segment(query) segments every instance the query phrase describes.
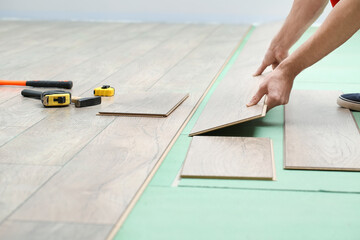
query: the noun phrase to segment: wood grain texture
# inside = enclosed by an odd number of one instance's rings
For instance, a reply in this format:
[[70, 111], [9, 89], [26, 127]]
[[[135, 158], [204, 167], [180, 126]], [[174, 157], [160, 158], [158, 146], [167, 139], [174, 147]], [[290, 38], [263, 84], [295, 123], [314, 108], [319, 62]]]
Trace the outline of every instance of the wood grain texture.
[[[64, 64], [68, 64], [68, 58], [72, 58], [73, 61], [79, 58], [88, 58], [87, 56], [91, 54], [93, 56], [104, 50], [104, 48], [111, 48], [111, 46], [102, 45], [98, 44], [103, 40], [107, 42], [105, 39], [112, 40], [112, 38], [118, 36], [115, 31], [120, 31], [120, 29], [128, 26], [125, 24], [109, 25], [103, 24], [105, 25], [96, 25], [86, 28], [81, 28], [77, 33], [66, 35], [58, 39], [39, 46], [32, 47], [21, 52], [22, 58], [19, 58], [18, 54], [14, 54], [9, 56], [5, 59], [0, 60], [2, 75], [4, 79], [38, 79], [44, 77], [36, 75], [38, 74], [37, 68], [41, 64], [50, 64], [51, 61], [57, 60], [56, 65], [51, 65], [56, 69]], [[50, 74], [47, 70], [41, 74]], [[29, 68], [33, 68], [34, 72], [29, 71]], [[28, 74], [25, 76], [25, 70]], [[87, 51], [90, 49], [94, 51]]]
[[0, 226], [0, 239], [13, 240], [21, 240], [25, 239], [30, 240], [63, 240], [67, 239], [76, 240], [103, 240], [108, 233], [111, 229], [111, 225], [84, 224], [74, 223], [67, 223], [39, 222], [16, 221], [7, 221]]
[[4, 21], [4, 19], [1, 23], [0, 28], [0, 33], [4, 34], [14, 31], [12, 30], [22, 26], [21, 21], [13, 20], [8, 20]]
[[[70, 66], [74, 66], [92, 57], [94, 57], [107, 47], [101, 48], [99, 34], [106, 34], [110, 42], [113, 36], [119, 35], [113, 31], [116, 29], [119, 30], [124, 27], [125, 28], [126, 24], [110, 25], [95, 24], [87, 27], [81, 24], [75, 33], [64, 35], [53, 40], [27, 48], [22, 51], [18, 51], [0, 60], [0, 72], [2, 79], [16, 80], [51, 79], [55, 76], [63, 71], [67, 70]], [[13, 97], [18, 96], [23, 87], [5, 86], [1, 86], [3, 94], [0, 97], [0, 103], [8, 101]], [[106, 41], [108, 47], [115, 46], [115, 39], [113, 45]], [[62, 32], [63, 28], [61, 24], [59, 31]], [[68, 28], [76, 28], [69, 25]], [[67, 80], [75, 80], [73, 79], [64, 79]]]
[[[71, 140], [75, 142], [83, 132], [71, 131], [78, 128], [75, 120], [63, 137], [67, 137], [62, 148], [69, 149], [73, 147], [74, 154], [67, 157], [68, 161], [65, 166], [11, 216], [11, 219], [35, 221], [58, 221], [107, 224], [114, 224], [125, 211], [148, 177], [160, 159], [164, 156], [184, 124], [190, 117], [196, 106], [216, 74], [226, 61], [243, 35], [247, 32], [247, 27], [237, 27], [233, 32], [224, 26], [215, 27], [203, 28], [201, 41], [199, 40], [198, 31], [201, 27], [190, 26], [188, 30], [182, 32], [187, 33], [188, 49], [188, 54], [178, 58], [173, 55], [171, 64], [162, 64], [162, 70], [153, 74], [151, 66], [154, 59], [149, 56], [157, 56], [157, 62], [167, 57], [150, 52], [146, 57], [147, 61], [141, 60], [142, 63], [150, 63], [139, 69], [147, 69], [137, 76], [143, 76], [146, 81], [145, 87], [154, 86], [154, 90], [170, 89], [171, 78], [167, 76], [168, 72], [179, 75], [175, 80], [180, 87], [182, 78], [187, 78], [184, 86], [191, 89], [189, 98], [182, 104], [168, 118], [117, 118], [91, 139], [86, 144], [81, 146], [65, 144]], [[191, 78], [189, 71], [184, 71], [184, 65], [190, 66], [192, 62], [197, 64], [197, 68], [204, 68]], [[122, 80], [126, 81], [132, 77], [133, 71], [124, 71], [124, 78], [111, 78], [114, 83], [118, 82], [121, 90], [125, 88], [120, 86]], [[47, 127], [51, 128], [50, 122], [42, 121], [37, 126], [31, 127], [34, 131], [42, 129], [42, 125], [46, 123]], [[217, 61], [208, 60], [206, 52], [212, 47], [211, 53]], [[175, 39], [171, 39], [172, 43], [166, 42], [167, 48], [175, 47]], [[55, 163], [61, 156], [59, 150], [52, 158]], [[223, 34], [231, 36], [224, 45], [220, 38], [227, 38]], [[60, 128], [49, 135], [54, 136], [60, 133]], [[90, 109], [99, 111], [103, 104]], [[60, 111], [53, 115], [58, 118], [62, 115]], [[29, 140], [30, 135], [23, 134], [17, 141], [26, 136]], [[191, 43], [192, 35], [197, 36], [193, 39], [197, 44]], [[165, 46], [160, 47], [165, 54]], [[96, 117], [101, 120], [109, 117]], [[143, 86], [134, 83], [134, 87]], [[83, 121], [87, 121], [87, 117], [82, 117]], [[43, 161], [40, 156], [37, 162]], [[228, 30], [221, 31], [222, 27]], [[190, 88], [192, 83], [195, 88]], [[54, 145], [49, 149], [55, 149]], [[31, 162], [30, 158], [25, 160]], [[238, 38], [234, 38], [237, 33]], [[172, 50], [170, 54], [175, 54]], [[9, 146], [10, 142], [4, 146]], [[40, 150], [35, 151], [40, 154]]]
[[360, 137], [358, 128], [349, 109], [340, 108], [336, 103], [336, 99], [342, 93], [338, 91], [322, 91], [300, 90], [294, 90], [291, 95], [291, 101], [285, 107], [285, 160], [284, 165], [285, 169], [305, 169], [328, 170], [360, 171]]
[[52, 166], [34, 166], [20, 165], [4, 164], [0, 164], [0, 223], [7, 217], [33, 193], [56, 172], [60, 168]]
[[62, 22], [46, 21], [10, 21], [12, 22], [4, 21], [2, 19], [1, 23], [5, 25], [3, 29], [7, 32], [2, 33], [2, 37], [0, 40], [0, 45], [4, 45], [11, 44], [12, 41], [17, 41], [17, 39], [21, 39], [25, 41], [26, 38], [33, 38], [38, 34], [40, 35], [47, 31], [51, 30], [51, 28], [55, 28], [62, 25], [63, 23]]
[[169, 39], [150, 51], [145, 55], [130, 64], [124, 69], [115, 73], [100, 83], [100, 85], [109, 84], [115, 87], [115, 89], [125, 87], [140, 87], [147, 90], [163, 77], [182, 60], [190, 54], [215, 31], [218, 25], [199, 25], [190, 25], [171, 36]]
[[279, 24], [272, 24], [270, 25], [264, 25], [256, 28], [250, 37], [243, 50], [242, 50], [232, 66], [215, 90], [193, 128], [190, 134], [192, 136], [215, 130], [265, 116], [266, 112], [265, 97], [257, 105], [250, 107], [245, 106], [256, 92], [263, 76], [256, 77], [252, 77], [252, 75], [258, 65], [260, 65], [264, 53], [272, 38], [277, 32], [281, 25]]
[[[230, 52], [236, 49], [234, 43], [239, 43], [239, 37], [244, 28], [240, 25], [221, 25], [195, 49], [187, 56], [178, 63], [175, 67], [171, 69], [152, 86], [149, 89], [149, 91], [162, 91], [166, 90], [171, 91], [175, 89], [180, 92], [188, 92], [191, 94], [200, 90], [208, 87], [210, 83], [201, 80], [210, 75], [214, 76], [218, 73], [221, 66], [225, 65], [224, 60], [228, 58]], [[222, 52], [219, 51], [219, 44], [221, 44]], [[199, 81], [195, 81], [195, 79], [199, 79]]]
[[1, 39], [0, 46], [0, 52], [3, 57], [10, 57], [15, 54], [25, 51], [31, 48], [37, 48], [51, 42], [56, 42], [63, 38], [65, 39], [72, 35], [77, 35], [79, 31], [81, 31], [88, 26], [92, 26], [85, 23], [75, 23], [71, 24], [63, 22], [53, 23], [43, 22], [48, 23], [49, 27], [45, 30], [41, 31], [31, 31], [26, 35], [20, 35], [25, 31], [25, 32], [33, 29], [37, 25], [32, 25], [30, 26], [26, 25], [26, 22], [23, 22], [21, 26], [17, 28], [17, 31], [12, 33], [14, 35], [14, 39], [9, 40], [5, 41], [7, 36]]
[[134, 93], [122, 94], [118, 95], [120, 96], [115, 96], [114, 103], [103, 109], [98, 113], [101, 115], [128, 116], [139, 116], [162, 117], [167, 117], [182, 103], [189, 97], [189, 94], [183, 94], [167, 92], [132, 92]]
[[[107, 42], [107, 44], [114, 47], [112, 51], [106, 51], [102, 54], [96, 56], [89, 59], [83, 63], [72, 67], [61, 73], [61, 67], [56, 72], [50, 65], [51, 71], [47, 71], [46, 63], [38, 65], [43, 67], [43, 71], [40, 75], [45, 77], [48, 73], [49, 78], [56, 80], [71, 79], [74, 81], [74, 89], [71, 91], [78, 96], [88, 96], [93, 93], [89, 89], [89, 85], [95, 84], [125, 66], [130, 62], [133, 61], [168, 38], [172, 34], [178, 31], [184, 27], [183, 25], [168, 26], [160, 27], [153, 29], [154, 25], [144, 24], [139, 24], [139, 26], [132, 28], [124, 28], [117, 34], [128, 35], [129, 39], [126, 38], [122, 41]], [[18, 135], [28, 128], [56, 111], [64, 111], [64, 114], [70, 114], [68, 109], [49, 109], [43, 108], [40, 102], [33, 99], [24, 98], [20, 95], [20, 91], [24, 88], [1, 87], [3, 93], [0, 98], [7, 99], [11, 99], [0, 105], [0, 109], [4, 113], [0, 119], [1, 126], [8, 130], [0, 132], [0, 142], [3, 138], [3, 144]], [[78, 120], [70, 118], [69, 127], [74, 122], [75, 127], [74, 132], [81, 126], [75, 125]], [[123, 87], [115, 91], [120, 94], [128, 89]], [[82, 46], [90, 52], [92, 51], [91, 47], [87, 46]], [[146, 34], [150, 28], [155, 37], [150, 34]], [[97, 107], [107, 106], [106, 100], [104, 100], [102, 105]], [[10, 158], [15, 160], [13, 161], [20, 162], [15, 156]], [[60, 133], [53, 132], [50, 134], [48, 133], [47, 137], [53, 134], [56, 135]], [[57, 74], [55, 77], [49, 72], [54, 71], [53, 74]], [[19, 159], [28, 158], [30, 156], [24, 156]], [[7, 131], [11, 128], [14, 131]], [[41, 151], [40, 148], [35, 151]], [[34, 154], [40, 156], [43, 154]], [[87, 114], [95, 114], [90, 112]], [[47, 161], [52, 161], [48, 158]], [[33, 70], [27, 69], [31, 72]], [[51, 155], [55, 158], [57, 156]], [[17, 97], [11, 98], [13, 96]]]
[[[160, 46], [174, 35], [176, 35], [187, 26], [183, 24], [157, 25], [150, 28], [142, 28], [139, 26], [136, 27], [138, 35], [135, 35], [136, 32], [129, 32], [134, 38], [118, 42], [111, 51], [108, 51], [94, 57], [76, 66], [71, 67], [68, 71], [65, 71], [53, 77], [54, 80], [71, 79], [76, 80], [76, 88], [72, 89], [72, 94], [77, 95], [92, 94], [93, 87], [99, 87], [101, 82], [120, 71], [125, 72], [129, 72], [129, 65], [136, 63], [139, 58], [149, 54], [153, 49]], [[121, 85], [120, 88], [116, 88], [116, 93], [120, 92], [126, 87]], [[129, 36], [124, 30], [120, 32]], [[120, 79], [116, 79], [116, 82], [123, 81]], [[142, 85], [138, 85], [137, 88], [141, 89]], [[105, 81], [109, 84], [110, 84], [110, 81]]]
[[252, 179], [275, 180], [272, 144], [270, 139], [264, 138], [234, 137], [214, 137], [196, 136], [192, 139], [181, 174], [181, 177], [185, 178], [220, 178], [243, 179]]
[[[114, 120], [113, 117], [103, 118], [96, 117], [99, 108], [93, 107], [79, 109], [72, 106], [71, 107], [63, 108], [59, 111], [50, 112], [42, 114], [44, 118], [33, 126], [28, 128], [23, 132], [0, 148], [0, 163], [24, 164], [45, 165], [63, 165], [68, 161], [95, 136], [99, 133]], [[19, 150], [19, 146], [23, 146], [22, 150]], [[44, 108], [40, 106], [38, 108]]]

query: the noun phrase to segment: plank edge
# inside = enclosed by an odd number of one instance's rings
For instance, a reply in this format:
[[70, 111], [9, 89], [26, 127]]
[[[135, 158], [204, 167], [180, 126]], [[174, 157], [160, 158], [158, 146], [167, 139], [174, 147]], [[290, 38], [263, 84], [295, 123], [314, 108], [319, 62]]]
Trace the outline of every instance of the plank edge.
[[[266, 112], [266, 107], [264, 107], [265, 111], [264, 109], [261, 114], [251, 117], [247, 118], [237, 121], [233, 122], [218, 126], [210, 128], [196, 132], [193, 132], [189, 134], [190, 137], [198, 135], [205, 133], [206, 133], [217, 130], [231, 126], [235, 125], [249, 121], [261, 118], [265, 116], [264, 111]], [[265, 104], [264, 106], [266, 106]]]

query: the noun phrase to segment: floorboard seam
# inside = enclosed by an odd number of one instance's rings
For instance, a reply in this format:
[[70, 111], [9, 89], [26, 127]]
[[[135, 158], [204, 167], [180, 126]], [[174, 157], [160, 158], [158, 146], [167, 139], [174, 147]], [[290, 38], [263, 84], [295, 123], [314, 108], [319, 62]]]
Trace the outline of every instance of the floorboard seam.
[[[83, 64], [94, 59], [96, 59], [100, 56], [104, 54], [108, 53], [112, 51], [114, 51], [114, 49], [110, 49], [112, 50], [105, 51], [98, 54], [89, 58], [82, 62], [69, 68], [69, 71], [72, 68], [74, 68]], [[127, 39], [124, 41], [122, 42], [128, 42], [133, 40], [147, 33], [149, 32], [147, 31], [151, 31], [158, 26], [158, 24], [149, 29], [145, 32], [137, 33], [139, 34], [135, 35], [131, 38]], [[63, 71], [52, 77], [55, 78], [59, 75], [64, 74], [62, 73], [66, 71]], [[122, 46], [118, 46], [119, 49]], [[107, 75], [107, 77], [105, 79], [109, 77]], [[158, 46], [157, 44], [155, 47]], [[149, 52], [151, 50], [150, 48]], [[160, 43], [161, 44], [163, 41]], [[116, 46], [115, 49], [117, 48]], [[146, 54], [148, 51], [145, 53]], [[141, 55], [142, 56], [145, 54]], [[92, 88], [91, 91], [93, 90]], [[128, 65], [127, 63], [126, 65]], [[117, 70], [116, 72], [118, 72]]]
[[0, 144], [0, 148], [4, 146], [8, 143], [15, 139], [19, 136], [23, 134], [27, 131], [35, 126], [47, 118], [47, 116], [44, 116], [44, 117], [35, 123], [28, 127], [24, 130], [20, 132], [15, 136], [1, 145]]
[[270, 191], [289, 192], [305, 192], [324, 193], [329, 193], [348, 194], [360, 194], [360, 192], [352, 191], [342, 191], [322, 190], [323, 189], [316, 190], [296, 189], [286, 189], [266, 188], [242, 188], [238, 187], [214, 186], [206, 186], [196, 185], [188, 186], [190, 185], [184, 186], [186, 185], [180, 185], [179, 188], [193, 188], [212, 189], [218, 189], [237, 190], [245, 190], [264, 191]]
[[[60, 72], [50, 78], [55, 78], [59, 75], [66, 71], [67, 71], [72, 68], [80, 65], [93, 58], [93, 57], [91, 57], [75, 65], [70, 68]], [[46, 59], [54, 57], [56, 54], [49, 56], [43, 59], [38, 60], [40, 61], [33, 62], [29, 65], [36, 63], [46, 60]], [[72, 47], [67, 48], [63, 51], [66, 51], [70, 49], [75, 49], [79, 48], [79, 46], [77, 46], [81, 44], [78, 44]], [[16, 95], [12, 97], [11, 97], [7, 100], [1, 103], [0, 104], [0, 105], [19, 96], [20, 95]], [[115, 29], [119, 28], [121, 29], [122, 28], [130, 24], [126, 24], [116, 28]], [[100, 54], [97, 54], [95, 57], [99, 56]], [[107, 31], [103, 34], [105, 34], [110, 31]], [[98, 38], [99, 38], [103, 35], [99, 35]], [[92, 40], [96, 39], [97, 38], [92, 38]], [[115, 30], [113, 28], [113, 30], [110, 30], [113, 31]], [[107, 51], [108, 52], [112, 50]], [[129, 40], [131, 40], [130, 38]], [[102, 54], [104, 53], [100, 53]], [[27, 66], [29, 66], [28, 64]]]
[[[92, 141], [102, 132], [110, 125], [114, 122], [116, 118], [114, 116], [114, 119], [100, 131], [93, 137], [77, 152], [66, 162], [60, 167], [58, 171], [54, 172], [55, 173], [51, 176], [42, 184], [37, 188], [36, 187], [35, 191], [31, 194], [20, 204], [12, 211], [1, 221], [0, 220], [0, 225], [1, 225], [7, 220], [19, 209], [31, 198], [44, 186], [56, 175], [74, 158]], [[17, 219], [20, 220], [22, 219]]]
[[216, 30], [220, 28], [220, 26], [217, 26], [215, 29], [205, 36], [204, 37], [196, 46], [180, 59], [179, 60], [179, 61], [170, 68], [160, 77], [150, 86], [146, 89], [146, 91], [150, 90], [153, 86], [157, 84], [162, 78], [174, 68], [180, 64], [184, 59], [192, 53], [200, 46], [201, 46], [203, 42], [207, 40], [209, 36], [211, 36]]
[[[161, 45], [163, 43], [167, 41], [172, 38], [167, 38], [165, 39], [152, 47], [152, 48], [140, 55], [136, 58], [131, 61], [123, 66], [122, 66], [117, 70], [112, 73], [104, 78], [105, 79], [100, 80], [96, 85], [95, 84], [90, 88], [80, 94], [80, 96], [88, 92], [93, 90], [95, 86], [101, 85], [101, 84], [98, 83], [104, 82], [107, 79], [116, 74], [120, 71], [122, 70], [131, 64], [138, 60], [137, 59], [142, 57], [144, 56], [153, 50], [157, 47]], [[184, 26], [184, 27], [178, 30], [174, 35], [178, 33], [186, 28], [186, 26]], [[145, 31], [144, 33], [138, 35], [140, 36], [146, 33]]]
[[47, 223], [64, 224], [72, 224], [89, 225], [106, 226], [111, 226], [114, 224], [97, 223], [90, 223], [88, 222], [84, 223], [80, 222], [66, 221], [50, 221], [32, 220], [26, 220], [16, 219], [12, 219], [9, 221], [20, 222], [24, 222], [41, 223]]

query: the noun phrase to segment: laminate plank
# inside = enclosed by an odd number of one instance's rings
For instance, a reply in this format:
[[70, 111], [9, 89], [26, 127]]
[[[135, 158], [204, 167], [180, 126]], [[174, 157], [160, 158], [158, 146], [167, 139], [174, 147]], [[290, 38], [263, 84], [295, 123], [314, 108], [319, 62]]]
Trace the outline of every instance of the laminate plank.
[[[87, 27], [91, 27], [91, 25], [84, 23], [77, 23], [79, 22], [71, 23], [63, 23], [59, 22], [61, 23], [54, 24], [48, 29], [44, 31], [37, 32], [33, 33], [31, 32], [27, 35], [22, 37], [18, 35], [16, 38], [9, 41], [4, 41], [0, 42], [0, 53], [3, 58], [11, 55], [18, 54], [21, 52], [33, 47], [44, 46], [42, 45], [47, 44], [50, 42], [58, 41], [66, 36], [71, 35], [76, 35], [80, 31], [86, 29]], [[18, 31], [23, 31], [19, 26]], [[27, 28], [25, 25], [23, 28]]]
[[103, 240], [108, 233], [111, 229], [111, 225], [86, 224], [70, 223], [62, 223], [42, 222], [20, 221], [7, 221], [0, 226], [0, 238], [8, 240], [21, 240], [25, 239], [30, 240], [62, 240], [66, 239], [77, 240]]
[[[53, 80], [70, 79], [76, 79], [76, 87], [72, 89], [72, 93], [77, 96], [92, 92], [92, 87], [101, 86], [101, 82], [109, 77], [119, 71], [127, 71], [127, 66], [135, 62], [141, 56], [147, 54], [154, 49], [186, 27], [186, 24], [172, 24], [170, 25], [162, 25], [156, 26], [148, 31], [143, 32], [133, 39], [130, 40], [117, 45], [112, 50], [90, 59], [59, 74], [52, 78]], [[120, 86], [120, 88], [116, 88], [116, 93], [120, 89], [124, 89], [124, 86]], [[117, 81], [122, 81], [122, 79], [117, 79]]]
[[[97, 26], [85, 29], [84, 29], [76, 34], [71, 34], [52, 42], [39, 46], [31, 48], [18, 54], [12, 55], [3, 60], [0, 60], [2, 65], [1, 69], [2, 75], [4, 79], [47, 79], [60, 68], [63, 69], [78, 64], [89, 58], [89, 56], [95, 56], [101, 52], [111, 50], [117, 40], [118, 41], [131, 38], [133, 36], [122, 36], [117, 33], [124, 28], [130, 28], [129, 24], [108, 25], [104, 24], [103, 26]], [[51, 64], [52, 68], [48, 68]]]
[[[46, 44], [30, 48], [17, 54], [12, 55], [0, 60], [0, 73], [3, 79], [16, 80], [49, 79], [70, 67], [79, 64], [84, 61], [99, 54], [99, 52], [107, 50], [108, 52], [117, 43], [113, 36], [120, 35], [115, 30], [119, 30], [122, 28], [128, 28], [126, 24], [106, 25], [100, 25], [96, 24], [93, 27], [89, 27], [73, 34], [66, 35], [60, 38], [55, 41], [51, 41]], [[3, 94], [0, 97], [0, 104], [19, 94], [22, 89], [21, 87], [17, 87], [1, 86]], [[135, 32], [131, 28], [128, 33]], [[101, 42], [104, 38], [108, 41]], [[102, 47], [101, 43], [106, 44]]]
[[[19, 21], [16, 23], [14, 22], [10, 24], [17, 26], [15, 27], [6, 28], [7, 30], [6, 32], [2, 34], [2, 38], [0, 40], [0, 45], [5, 43], [6, 44], [17, 39], [24, 39], [28, 37], [33, 35], [40, 34], [49, 30], [54, 27], [56, 27], [63, 24], [61, 22], [49, 21]], [[8, 21], [0, 20], [1, 24]]]
[[182, 171], [180, 176], [184, 178], [203, 178], [248, 179], [275, 180], [275, 170], [273, 156], [272, 143], [270, 139], [266, 138], [232, 137], [214, 137], [196, 136], [192, 139]]
[[0, 129], [0, 147], [10, 141], [11, 141], [12, 138], [16, 136], [22, 132], [27, 129], [27, 127], [9, 126], [1, 126]]
[[10, 30], [11, 32], [11, 30], [20, 26], [21, 26], [22, 21], [12, 20], [1, 20], [0, 29], [0, 33], [5, 33]]
[[[95, 136], [100, 132], [110, 123], [114, 120], [113, 117], [103, 118], [96, 117], [96, 113], [100, 110], [96, 106], [87, 108], [83, 108], [67, 107], [60, 110], [54, 109], [49, 109], [38, 106], [39, 109], [46, 110], [40, 114], [36, 120], [36, 115], [31, 115], [30, 121], [39, 121], [31, 124], [34, 126], [28, 128], [18, 136], [10, 133], [14, 138], [0, 148], [0, 163], [26, 164], [47, 165], [63, 165], [68, 161]], [[29, 104], [29, 108], [35, 111], [35, 107]], [[27, 114], [22, 117], [26, 119]], [[20, 150], [18, 147], [23, 146]]]
[[0, 223], [8, 216], [25, 200], [56, 172], [60, 168], [51, 166], [36, 166], [20, 165], [4, 164], [0, 164], [0, 219]]
[[238, 56], [230, 70], [229, 70], [212, 95], [193, 128], [190, 134], [192, 136], [215, 130], [265, 116], [266, 112], [265, 97], [256, 105], [248, 108], [246, 105], [251, 98], [256, 92], [263, 76], [256, 77], [252, 77], [253, 72], [262, 60], [263, 54], [268, 46], [272, 38], [280, 27], [280, 24], [268, 24], [256, 28], [250, 37], [244, 48]]
[[291, 95], [291, 101], [285, 107], [285, 161], [284, 165], [285, 169], [303, 169], [326, 170], [360, 171], [360, 136], [358, 128], [351, 113], [348, 109], [341, 108], [336, 104], [336, 100], [341, 93], [340, 91], [322, 91], [300, 90], [294, 90]]
[[170, 70], [204, 41], [218, 26], [216, 25], [188, 25], [187, 27], [171, 37], [170, 39], [154, 49], [135, 62], [130, 64], [124, 69], [115, 73], [103, 81], [100, 85], [109, 83], [116, 88], [120, 88], [125, 86], [130, 87], [136, 87], [140, 86], [145, 89], [149, 88], [153, 85]]
[[[85, 146], [63, 167], [61, 171], [57, 174], [13, 214], [11, 219], [25, 220], [56, 221], [111, 224], [115, 224], [122, 215], [120, 226], [128, 210], [132, 206], [151, 178], [169, 149], [196, 108], [199, 101], [208, 87], [213, 82], [214, 76], [213, 72], [209, 70], [208, 75], [202, 73], [200, 78], [192, 78], [193, 83], [203, 82], [203, 88], [198, 87], [183, 104], [167, 118], [117, 118]], [[222, 62], [218, 61], [209, 61], [205, 52], [209, 49], [200, 45], [184, 58], [192, 62], [198, 61], [198, 67], [221, 69], [241, 37], [249, 29], [245, 26], [237, 31], [239, 38], [232, 40], [233, 46], [230, 50], [228, 44], [223, 44], [219, 40], [216, 45], [211, 39], [219, 39], [220, 31], [213, 35], [208, 35], [209, 41], [204, 41], [203, 44], [211, 44], [223, 58]], [[180, 76], [189, 76], [188, 72], [182, 70], [186, 60], [178, 62], [171, 70], [171, 72], [177, 71]], [[201, 51], [205, 56], [201, 62], [194, 56], [201, 56]], [[166, 89], [166, 81], [160, 86]], [[166, 75], [160, 79], [167, 79]], [[182, 81], [180, 77], [175, 81]]]
[[113, 103], [99, 112], [100, 115], [130, 116], [145, 116], [162, 117], [166, 117], [170, 115], [178, 106], [186, 100], [190, 96], [187, 94], [183, 95], [185, 94], [166, 92], [132, 92], [134, 93], [123, 94], [116, 96]]
[[[193, 51], [185, 58], [181, 60], [177, 66], [169, 71], [152, 86], [149, 89], [149, 91], [171, 90], [175, 89], [180, 92], [189, 92], [190, 94], [206, 88], [210, 84], [205, 81], [195, 81], [195, 79], [203, 79], [210, 75], [214, 76], [218, 73], [220, 68], [225, 65], [224, 61], [234, 49], [234, 43], [238, 43], [242, 35], [241, 34], [244, 30], [244, 26], [240, 25], [222, 25], [218, 28]], [[220, 43], [223, 50], [223, 52], [219, 52], [219, 45]]]

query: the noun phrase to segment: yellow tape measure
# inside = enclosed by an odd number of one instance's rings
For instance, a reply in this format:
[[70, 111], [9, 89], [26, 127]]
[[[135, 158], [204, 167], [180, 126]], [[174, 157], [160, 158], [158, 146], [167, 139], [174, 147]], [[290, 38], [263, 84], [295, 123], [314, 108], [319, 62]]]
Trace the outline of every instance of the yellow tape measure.
[[97, 96], [102, 96], [109, 97], [114, 96], [115, 92], [115, 89], [109, 85], [104, 85], [101, 87], [95, 88], [94, 91], [94, 95]]

